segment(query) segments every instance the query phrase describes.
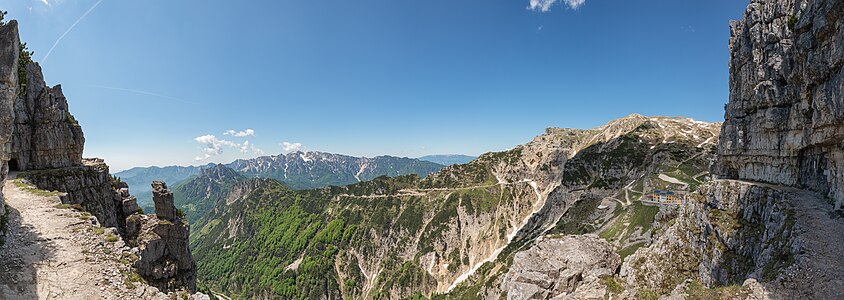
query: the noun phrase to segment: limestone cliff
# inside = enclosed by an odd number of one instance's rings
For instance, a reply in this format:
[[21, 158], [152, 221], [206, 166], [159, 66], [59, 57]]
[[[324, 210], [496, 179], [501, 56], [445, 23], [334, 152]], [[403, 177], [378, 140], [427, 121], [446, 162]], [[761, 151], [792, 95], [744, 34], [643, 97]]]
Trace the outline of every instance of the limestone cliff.
[[701, 188], [693, 201], [660, 218], [659, 230], [653, 244], [635, 253], [626, 259], [620, 273], [631, 286], [663, 294], [668, 293], [687, 279], [693, 279], [709, 286], [740, 284], [748, 277], [773, 279], [781, 269], [793, 263], [796, 249], [793, 238], [795, 220], [793, 211], [788, 202], [790, 198], [787, 192], [760, 185], [727, 181], [717, 181]]
[[25, 92], [20, 94], [15, 104], [15, 132], [13, 136], [12, 151], [10, 166], [19, 170], [44, 169], [79, 166], [81, 161], [84, 145], [84, 136], [80, 125], [69, 112], [67, 100], [64, 96], [60, 84], [50, 88], [45, 84], [40, 66], [35, 62], [28, 62], [25, 67], [26, 83]]
[[833, 210], [842, 208], [844, 201], [844, 80], [844, 19], [844, 0], [754, 0], [749, 4], [742, 20], [731, 22], [730, 53], [730, 100], [727, 105], [719, 142], [717, 159], [712, 168], [716, 177], [740, 180], [717, 180], [702, 187], [692, 201], [670, 213], [660, 213], [654, 243], [627, 258], [621, 270], [625, 283], [636, 290], [635, 296], [660, 295], [689, 296], [695, 285], [731, 291], [730, 298], [837, 299], [844, 297], [842, 282], [844, 263], [839, 249], [844, 240], [844, 224]]
[[[3, 184], [9, 170], [7, 163], [11, 156], [10, 154], [13, 135], [14, 123], [14, 103], [17, 96], [18, 60], [18, 50], [20, 42], [18, 36], [18, 29], [16, 21], [12, 21], [5, 25], [0, 24], [0, 216], [5, 216], [6, 212], [3, 191]], [[0, 231], [0, 243], [2, 243], [4, 232]], [[4, 224], [0, 224], [0, 229], [4, 228]]]
[[844, 18], [844, 0], [791, 0], [763, 1], [753, 0], [741, 20], [731, 22], [730, 53], [730, 100], [727, 105], [719, 148], [719, 158], [713, 169], [715, 174], [725, 178], [744, 179], [807, 188], [831, 197], [839, 210], [844, 204], [844, 107], [844, 70]]

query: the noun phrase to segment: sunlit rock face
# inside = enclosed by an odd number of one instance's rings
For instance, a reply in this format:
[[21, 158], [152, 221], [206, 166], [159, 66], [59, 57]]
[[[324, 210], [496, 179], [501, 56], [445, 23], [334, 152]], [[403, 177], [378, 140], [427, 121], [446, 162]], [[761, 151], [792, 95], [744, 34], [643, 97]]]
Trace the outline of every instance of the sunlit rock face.
[[844, 202], [844, 86], [844, 19], [844, 0], [806, 1], [783, 0], [779, 1], [752, 1], [742, 20], [731, 22], [730, 100], [726, 107], [725, 120], [721, 133], [718, 160], [713, 169], [714, 173], [723, 178], [746, 179], [807, 188], [831, 197], [839, 210]]
[[16, 170], [31, 170], [48, 169], [77, 166], [81, 165], [84, 142], [84, 135], [81, 127], [69, 111], [68, 104], [60, 85], [53, 87], [48, 87], [44, 81], [40, 66], [34, 62], [30, 62], [25, 65], [26, 89], [20, 93], [14, 106], [15, 116], [14, 134], [12, 143], [11, 164]]

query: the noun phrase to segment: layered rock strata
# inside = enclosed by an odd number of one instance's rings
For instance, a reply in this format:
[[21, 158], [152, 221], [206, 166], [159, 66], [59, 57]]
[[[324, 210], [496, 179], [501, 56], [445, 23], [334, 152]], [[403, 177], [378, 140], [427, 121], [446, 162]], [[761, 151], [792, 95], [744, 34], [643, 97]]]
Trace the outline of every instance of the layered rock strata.
[[830, 197], [839, 210], [844, 204], [844, 91], [844, 18], [844, 0], [797, 1], [793, 0], [765, 1], [753, 0], [741, 20], [731, 22], [730, 53], [730, 97], [720, 138], [719, 159], [712, 170], [720, 177], [766, 182], [810, 189]]
[[125, 221], [127, 217], [139, 211], [135, 198], [128, 193], [128, 185], [115, 179], [110, 175], [108, 166], [100, 159], [84, 159], [81, 166], [52, 169], [28, 171], [19, 175], [42, 190], [59, 191], [68, 194], [61, 199], [64, 204], [78, 204], [85, 210], [96, 216], [100, 224], [106, 227], [116, 227], [122, 234], [125, 229]]

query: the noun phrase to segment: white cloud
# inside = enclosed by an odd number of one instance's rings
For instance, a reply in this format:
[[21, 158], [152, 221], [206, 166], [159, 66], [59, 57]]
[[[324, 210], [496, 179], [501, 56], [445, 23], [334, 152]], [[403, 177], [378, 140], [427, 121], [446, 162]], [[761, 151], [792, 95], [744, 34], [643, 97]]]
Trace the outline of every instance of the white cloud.
[[208, 158], [222, 154], [225, 147], [235, 148], [242, 153], [252, 153], [258, 155], [264, 154], [264, 151], [256, 147], [249, 141], [245, 141], [242, 143], [236, 143], [228, 140], [220, 139], [213, 135], [202, 135], [193, 139], [197, 142], [204, 145], [204, 148], [202, 148], [203, 156], [198, 156], [194, 158], [197, 162]]
[[300, 143], [293, 143], [287, 142], [285, 141], [280, 144], [285, 152], [292, 152], [299, 151], [302, 147], [303, 145]]
[[563, 2], [567, 7], [575, 10], [584, 5], [587, 0], [530, 0], [529, 4], [528, 9], [536, 11], [545, 12], [550, 11], [551, 7], [559, 2]]
[[528, 8], [531, 10], [536, 10], [540, 11], [545, 12], [549, 11], [551, 6], [557, 1], [555, 0], [530, 0], [530, 4]]
[[47, 1], [49, 0], [41, 0], [42, 3], [49, 6], [51, 4]]
[[564, 0], [565, 3], [572, 9], [577, 9], [583, 5], [585, 4], [586, 0]]
[[255, 147], [254, 144], [250, 144], [249, 140], [244, 142], [244, 143], [240, 145], [239, 150], [242, 153], [250, 153], [250, 152], [257, 155], [261, 155], [264, 154], [264, 151]]
[[255, 131], [252, 129], [246, 129], [243, 131], [228, 130], [223, 134], [225, 135], [229, 135], [237, 137], [240, 137], [255, 136]]

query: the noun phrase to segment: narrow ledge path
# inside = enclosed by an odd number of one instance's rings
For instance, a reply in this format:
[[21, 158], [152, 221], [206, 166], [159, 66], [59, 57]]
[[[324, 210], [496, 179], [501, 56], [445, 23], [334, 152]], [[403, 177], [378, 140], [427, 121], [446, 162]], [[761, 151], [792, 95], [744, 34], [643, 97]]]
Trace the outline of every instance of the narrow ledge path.
[[121, 262], [123, 241], [108, 241], [107, 237], [114, 234], [110, 229], [95, 230], [94, 219], [87, 213], [59, 207], [60, 202], [57, 196], [45, 196], [31, 192], [17, 185], [13, 174], [4, 184], [4, 199], [10, 210], [6, 241], [0, 250], [0, 299], [157, 299], [164, 295], [147, 289], [143, 284], [127, 288], [125, 274], [132, 269], [125, 262]]

